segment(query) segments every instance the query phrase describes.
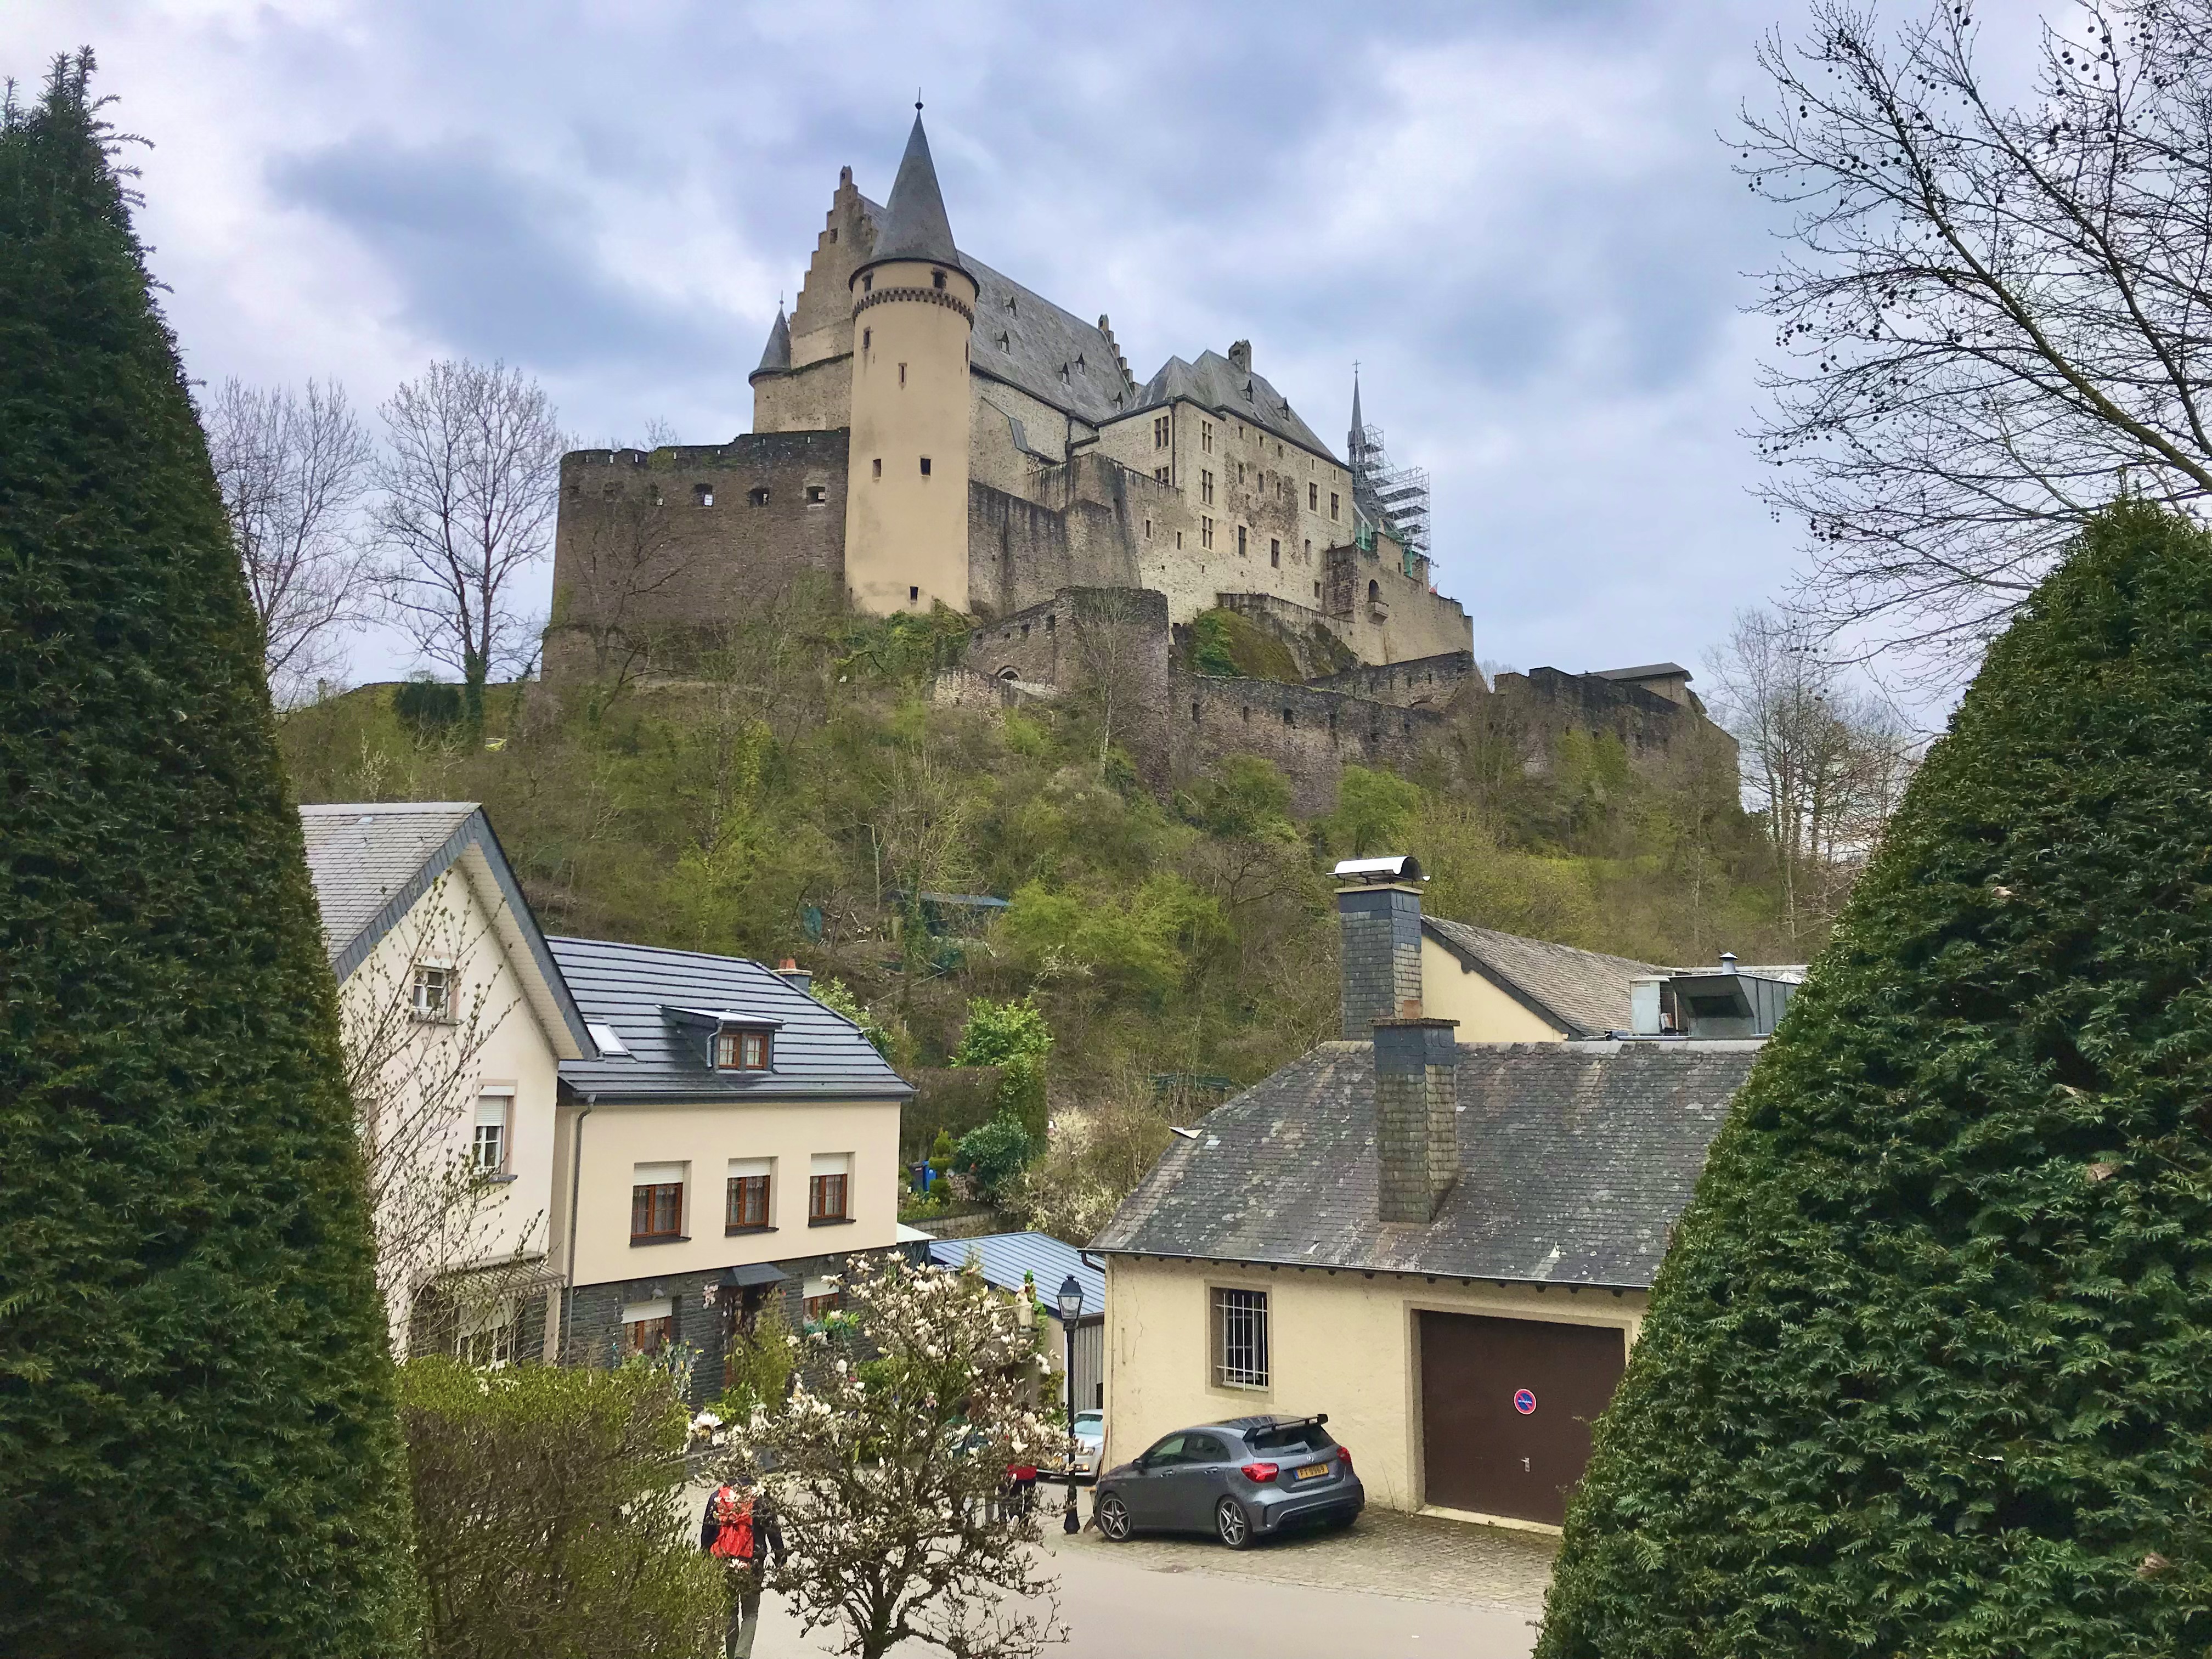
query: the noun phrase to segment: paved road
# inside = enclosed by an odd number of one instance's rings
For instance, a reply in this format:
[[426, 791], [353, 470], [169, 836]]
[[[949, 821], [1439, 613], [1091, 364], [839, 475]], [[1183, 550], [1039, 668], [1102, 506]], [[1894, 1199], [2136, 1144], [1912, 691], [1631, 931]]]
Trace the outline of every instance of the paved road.
[[[1070, 1642], [1047, 1652], [1075, 1659], [1166, 1659], [1254, 1651], [1287, 1659], [1523, 1659], [1531, 1650], [1552, 1546], [1547, 1539], [1376, 1512], [1347, 1534], [1295, 1539], [1235, 1553], [1204, 1540], [1145, 1539], [1117, 1547], [1087, 1532], [1071, 1543], [1055, 1530], [1048, 1535]], [[812, 1659], [834, 1650], [825, 1638], [801, 1638], [795, 1620], [772, 1598], [765, 1607], [756, 1659]]]

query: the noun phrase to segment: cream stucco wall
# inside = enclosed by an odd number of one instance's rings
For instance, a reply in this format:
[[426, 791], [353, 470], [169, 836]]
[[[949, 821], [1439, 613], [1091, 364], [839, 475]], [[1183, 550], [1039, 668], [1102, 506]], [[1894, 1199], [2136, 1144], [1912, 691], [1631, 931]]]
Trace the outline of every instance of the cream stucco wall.
[[[1328, 1413], [1331, 1434], [1350, 1449], [1371, 1504], [1397, 1510], [1421, 1506], [1420, 1395], [1417, 1315], [1428, 1310], [1613, 1327], [1633, 1343], [1647, 1303], [1645, 1293], [1428, 1280], [1421, 1276], [1238, 1267], [1112, 1255], [1108, 1259], [1105, 1455], [1109, 1465], [1134, 1457], [1159, 1437], [1183, 1426], [1248, 1414]], [[1212, 1383], [1208, 1310], [1215, 1286], [1263, 1291], [1268, 1297], [1271, 1386], [1264, 1390], [1218, 1388]]]
[[1430, 1017], [1459, 1021], [1456, 1040], [1462, 1042], [1559, 1042], [1569, 1034], [1512, 997], [1484, 974], [1469, 967], [1425, 932], [1422, 941], [1421, 985], [1424, 1012]]
[[[872, 615], [929, 611], [935, 602], [963, 614], [968, 610], [969, 491], [973, 390], [966, 356], [977, 288], [958, 267], [897, 260], [875, 266], [854, 283], [846, 551], [846, 582], [856, 607]], [[933, 286], [941, 271], [946, 286]]]
[[[572, 1284], [583, 1285], [891, 1246], [896, 1242], [899, 1103], [720, 1102], [668, 1105], [599, 1103], [580, 1119], [577, 1107], [564, 1110], [562, 1171], [570, 1174], [568, 1142], [581, 1133]], [[686, 1164], [684, 1242], [633, 1245], [630, 1241], [632, 1190], [638, 1164]], [[771, 1159], [770, 1231], [726, 1234], [726, 1184], [731, 1159]], [[814, 1154], [851, 1154], [850, 1223], [813, 1226], [807, 1221], [808, 1182]], [[561, 1207], [562, 1249], [567, 1255], [565, 1194]]]
[[[357, 1051], [367, 1032], [381, 1030], [395, 1038], [374, 1043], [384, 1054], [380, 1085], [361, 1109], [394, 1115], [394, 1121], [422, 1109], [424, 1079], [452, 1079], [436, 1122], [408, 1142], [416, 1180], [435, 1184], [441, 1171], [471, 1152], [477, 1099], [487, 1091], [512, 1090], [505, 1178], [474, 1188], [481, 1206], [454, 1218], [448, 1254], [414, 1266], [448, 1272], [544, 1253], [548, 1247], [554, 1163], [558, 1055], [510, 953], [504, 902], [487, 872], [471, 877], [475, 858], [465, 857], [424, 894], [340, 987], [341, 1014]], [[459, 975], [453, 1022], [416, 1021], [408, 1012], [416, 963], [451, 965]], [[404, 1339], [415, 1286], [394, 1282], [387, 1273], [394, 1343]]]

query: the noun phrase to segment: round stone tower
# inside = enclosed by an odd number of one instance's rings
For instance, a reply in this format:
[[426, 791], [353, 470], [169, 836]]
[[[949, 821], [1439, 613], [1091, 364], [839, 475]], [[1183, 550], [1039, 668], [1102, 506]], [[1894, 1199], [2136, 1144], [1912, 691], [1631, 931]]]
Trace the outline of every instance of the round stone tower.
[[963, 613], [968, 607], [968, 504], [971, 404], [968, 353], [979, 285], [959, 264], [917, 106], [917, 116], [869, 259], [853, 274], [853, 368], [846, 531], [846, 582], [855, 607], [869, 614], [928, 611], [935, 602]]

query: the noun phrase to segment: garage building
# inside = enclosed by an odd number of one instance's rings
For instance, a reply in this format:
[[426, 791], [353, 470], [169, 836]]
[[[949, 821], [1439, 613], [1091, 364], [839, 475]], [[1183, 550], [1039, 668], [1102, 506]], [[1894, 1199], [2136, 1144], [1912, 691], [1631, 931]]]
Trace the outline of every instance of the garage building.
[[1108, 1261], [1106, 1404], [1109, 1462], [1134, 1456], [1159, 1436], [1193, 1424], [1262, 1413], [1328, 1413], [1332, 1434], [1351, 1449], [1372, 1503], [1546, 1528], [1557, 1527], [1589, 1455], [1590, 1427], [1623, 1374], [1672, 1225], [1688, 1200], [1711, 1139], [1763, 1043], [1674, 1036], [1500, 1043], [1460, 1043], [1452, 1021], [1422, 1016], [1419, 872], [1410, 859], [1341, 889], [1346, 1040], [1322, 1044], [1181, 1134], [1091, 1247]]

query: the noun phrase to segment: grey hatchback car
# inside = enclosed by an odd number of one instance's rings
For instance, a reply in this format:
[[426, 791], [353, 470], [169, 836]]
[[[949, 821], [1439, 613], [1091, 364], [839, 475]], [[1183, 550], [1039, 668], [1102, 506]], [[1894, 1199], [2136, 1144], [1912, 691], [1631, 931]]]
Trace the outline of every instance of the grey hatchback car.
[[1103, 1536], [1117, 1542], [1140, 1530], [1210, 1532], [1233, 1550], [1300, 1526], [1347, 1526], [1364, 1509], [1364, 1493], [1348, 1451], [1326, 1431], [1326, 1413], [1305, 1418], [1249, 1417], [1197, 1426], [1164, 1436], [1137, 1459], [1103, 1474], [1097, 1482], [1093, 1514]]

